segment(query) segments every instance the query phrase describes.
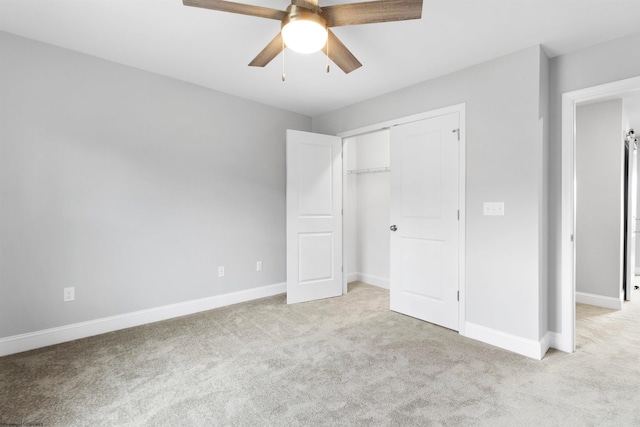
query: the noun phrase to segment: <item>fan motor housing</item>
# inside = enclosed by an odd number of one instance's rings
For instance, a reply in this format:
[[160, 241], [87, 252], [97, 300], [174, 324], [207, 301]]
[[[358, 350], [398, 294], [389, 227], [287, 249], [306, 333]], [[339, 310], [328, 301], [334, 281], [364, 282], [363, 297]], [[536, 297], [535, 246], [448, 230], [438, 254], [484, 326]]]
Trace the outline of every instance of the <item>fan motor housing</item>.
[[310, 21], [315, 22], [322, 26], [322, 27], [327, 28], [326, 20], [319, 14], [321, 13], [320, 8], [316, 11], [311, 10], [294, 5], [290, 5], [287, 9], [287, 16], [283, 19], [281, 25], [281, 29], [291, 22], [299, 20]]

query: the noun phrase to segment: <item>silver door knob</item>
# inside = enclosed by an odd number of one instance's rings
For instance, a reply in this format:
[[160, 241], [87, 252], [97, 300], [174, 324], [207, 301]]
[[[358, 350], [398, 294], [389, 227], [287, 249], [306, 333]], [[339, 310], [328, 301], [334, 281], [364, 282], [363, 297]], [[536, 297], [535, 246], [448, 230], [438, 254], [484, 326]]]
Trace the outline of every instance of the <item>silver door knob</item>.
[[395, 225], [391, 225], [390, 228], [391, 231], [395, 232], [397, 230], [397, 226]]

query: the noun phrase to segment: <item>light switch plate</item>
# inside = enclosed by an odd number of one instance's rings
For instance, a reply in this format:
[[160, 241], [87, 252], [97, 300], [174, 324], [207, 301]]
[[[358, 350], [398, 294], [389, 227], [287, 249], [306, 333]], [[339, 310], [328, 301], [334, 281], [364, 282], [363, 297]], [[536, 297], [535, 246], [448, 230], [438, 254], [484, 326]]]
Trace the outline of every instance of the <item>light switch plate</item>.
[[486, 216], [503, 216], [504, 214], [504, 202], [485, 202], [483, 208], [483, 214]]

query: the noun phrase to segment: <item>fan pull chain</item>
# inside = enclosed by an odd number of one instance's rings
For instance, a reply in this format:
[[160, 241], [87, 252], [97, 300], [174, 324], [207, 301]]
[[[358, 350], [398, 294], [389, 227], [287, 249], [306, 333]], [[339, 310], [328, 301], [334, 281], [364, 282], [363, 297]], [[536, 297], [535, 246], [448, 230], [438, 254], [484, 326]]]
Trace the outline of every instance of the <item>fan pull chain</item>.
[[284, 37], [282, 40], [282, 80], [284, 83], [286, 78], [285, 71], [285, 46]]
[[330, 72], [329, 57], [329, 29], [327, 26], [327, 34], [326, 53], [326, 58], [327, 62], [326, 67], [326, 72], [328, 73]]

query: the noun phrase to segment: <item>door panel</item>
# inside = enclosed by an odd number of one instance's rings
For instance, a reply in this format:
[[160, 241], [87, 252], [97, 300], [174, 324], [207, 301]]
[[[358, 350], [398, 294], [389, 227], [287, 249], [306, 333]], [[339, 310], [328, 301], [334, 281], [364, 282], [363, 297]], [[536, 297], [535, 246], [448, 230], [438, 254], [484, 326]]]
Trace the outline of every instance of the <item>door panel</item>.
[[403, 238], [401, 246], [403, 262], [402, 279], [403, 293], [413, 294], [418, 297], [441, 301], [443, 292], [442, 287], [442, 242], [435, 240], [408, 238]]
[[297, 148], [298, 153], [297, 166], [304, 165], [304, 167], [298, 169], [299, 186], [298, 190], [299, 210], [299, 215], [311, 217], [331, 216], [333, 211], [333, 192], [331, 171], [333, 148], [331, 145], [319, 145], [316, 143], [300, 142]]
[[299, 234], [299, 251], [299, 270], [298, 283], [303, 284], [318, 281], [332, 279], [333, 273], [333, 233], [328, 232], [326, 233], [303, 233]]
[[287, 303], [295, 303], [342, 295], [342, 165], [341, 156], [342, 142], [341, 138], [298, 131], [287, 130]]
[[391, 233], [391, 309], [395, 311], [458, 331], [458, 250], [459, 144], [457, 133], [459, 126], [458, 112], [395, 127], [391, 129], [391, 223], [397, 226], [397, 231]]
[[441, 214], [441, 164], [437, 161], [430, 162], [427, 168], [424, 159], [441, 159], [440, 132], [431, 132], [426, 134], [407, 134], [401, 144], [402, 168], [399, 172], [402, 176], [402, 213], [403, 217], [428, 218], [439, 218]]

